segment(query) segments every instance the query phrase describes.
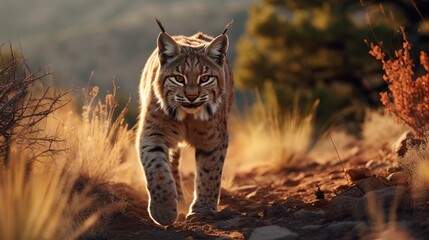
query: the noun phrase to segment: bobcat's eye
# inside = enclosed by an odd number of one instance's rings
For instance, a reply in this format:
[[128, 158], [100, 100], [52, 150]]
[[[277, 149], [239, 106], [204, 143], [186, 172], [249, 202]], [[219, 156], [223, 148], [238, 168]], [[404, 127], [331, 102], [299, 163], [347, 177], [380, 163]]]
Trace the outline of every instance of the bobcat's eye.
[[175, 75], [174, 77], [176, 81], [180, 83], [184, 83], [185, 81], [184, 77], [181, 75]]
[[205, 83], [210, 80], [210, 76], [208, 75], [204, 75], [202, 77], [201, 75], [199, 82], [202, 83], [200, 84]]

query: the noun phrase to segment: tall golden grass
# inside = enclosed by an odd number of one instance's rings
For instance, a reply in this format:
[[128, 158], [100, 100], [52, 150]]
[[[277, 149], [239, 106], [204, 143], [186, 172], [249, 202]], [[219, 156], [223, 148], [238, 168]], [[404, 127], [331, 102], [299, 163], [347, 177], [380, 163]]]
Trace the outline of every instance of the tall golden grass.
[[13, 160], [7, 168], [4, 167], [0, 169], [0, 239], [75, 239], [91, 227], [98, 220], [98, 214], [94, 213], [85, 218], [80, 222], [76, 222], [75, 219], [83, 210], [91, 205], [92, 199], [84, 193], [74, 193], [72, 188], [76, 177], [72, 174], [63, 172], [63, 167], [51, 165], [43, 170], [35, 171], [37, 170], [26, 171], [26, 165], [21, 156], [13, 156]]
[[318, 104], [318, 100], [310, 107], [301, 107], [296, 100], [292, 109], [288, 112], [283, 112], [281, 108], [278, 104], [276, 92], [273, 87], [268, 86], [265, 90], [264, 95], [267, 98], [262, 98], [260, 94], [256, 93], [256, 102], [247, 114], [234, 116], [231, 124], [232, 128], [232, 133], [231, 150], [234, 158], [238, 158], [247, 162], [262, 161], [276, 168], [300, 167], [308, 163], [307, 155], [309, 151], [314, 144], [314, 130], [315, 132], [314, 120], [315, 112]]
[[[133, 141], [134, 137], [132, 129], [128, 129], [124, 119], [126, 107], [115, 117], [115, 110], [118, 104], [115, 100], [115, 92], [106, 94], [104, 101], [97, 100], [98, 88], [94, 87], [88, 93], [88, 100], [83, 107], [81, 118], [72, 110], [64, 108], [57, 110], [49, 115], [46, 121], [40, 123], [48, 134], [62, 140], [48, 143], [51, 149], [62, 149], [36, 158], [29, 157], [20, 145], [14, 146], [10, 158], [10, 164], [0, 166], [0, 239], [74, 239], [83, 235], [92, 236], [100, 233], [106, 222], [113, 213], [123, 211], [128, 203], [120, 197], [112, 196], [106, 199], [97, 195], [100, 187], [118, 182], [130, 182], [135, 177], [130, 174], [123, 174], [129, 171], [130, 164], [135, 158]], [[29, 168], [28, 159], [34, 160]], [[44, 148], [46, 144], [41, 144], [37, 147]], [[105, 197], [106, 192], [99, 193]]]
[[69, 150], [64, 152], [61, 157], [67, 162], [68, 168], [97, 182], [103, 182], [112, 181], [118, 176], [118, 172], [125, 170], [134, 159], [134, 132], [128, 126], [124, 119], [127, 109], [125, 106], [116, 117], [115, 112], [118, 104], [115, 99], [116, 91], [106, 94], [103, 101], [97, 98], [99, 93], [99, 88], [96, 86], [91, 89], [85, 91], [87, 100], [85, 104], [82, 108], [82, 114], [80, 118], [74, 112], [61, 113], [52, 120], [59, 121], [59, 127], [57, 131], [60, 137], [67, 140], [66, 145], [61, 147]]

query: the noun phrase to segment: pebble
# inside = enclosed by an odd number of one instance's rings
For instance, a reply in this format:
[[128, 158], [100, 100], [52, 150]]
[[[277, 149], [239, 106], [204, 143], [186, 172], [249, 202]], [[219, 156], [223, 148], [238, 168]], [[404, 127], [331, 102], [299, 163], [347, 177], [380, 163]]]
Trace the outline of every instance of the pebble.
[[263, 216], [266, 218], [277, 218], [282, 217], [286, 215], [286, 210], [282, 205], [278, 204], [270, 207], [267, 207], [264, 211]]
[[[367, 206], [369, 202], [374, 201], [384, 207], [388, 207], [392, 205], [395, 200], [395, 197], [398, 193], [400, 198], [397, 200], [401, 202], [404, 196], [405, 188], [403, 187], [398, 187], [394, 186], [396, 187], [390, 187], [378, 190], [376, 190], [366, 194], [361, 200], [365, 206]], [[399, 208], [403, 207], [401, 206], [403, 205], [399, 204]]]
[[353, 231], [356, 227], [359, 222], [353, 221], [343, 221], [345, 222], [340, 222], [334, 223], [328, 226], [327, 229], [328, 232], [330, 236], [334, 238], [339, 237], [343, 237], [347, 236], [346, 234], [348, 233], [350, 237], [354, 235]]
[[234, 216], [240, 215], [240, 213], [236, 210], [228, 206], [227, 206], [220, 211], [214, 214], [217, 219], [228, 219], [233, 217]]
[[260, 217], [258, 212], [251, 212], [246, 216], [254, 218], [259, 218]]
[[250, 240], [293, 240], [298, 239], [299, 235], [297, 233], [293, 232], [286, 228], [275, 225], [270, 225], [272, 226], [266, 226], [254, 229], [249, 239]]
[[235, 218], [224, 221], [219, 221], [213, 224], [216, 227], [223, 230], [233, 230], [238, 228], [247, 224], [254, 223], [255, 221], [254, 219], [237, 217], [239, 218]]
[[392, 172], [387, 178], [389, 184], [396, 186], [404, 186], [408, 185], [408, 183], [405, 174], [402, 172]]
[[323, 218], [326, 214], [326, 212], [322, 210], [314, 211], [312, 211], [304, 209], [301, 209], [299, 210], [293, 214], [296, 219], [303, 220], [311, 220], [317, 218]]
[[315, 231], [320, 229], [321, 228], [323, 227], [320, 225], [307, 225], [302, 227], [301, 226], [301, 230], [306, 231]]
[[371, 172], [369, 168], [363, 167], [359, 168], [354, 168], [348, 169], [346, 170], [346, 174], [349, 175], [350, 179], [353, 181], [355, 181], [361, 179], [367, 178], [371, 176]]
[[372, 191], [381, 189], [385, 188], [389, 186], [386, 180], [382, 178], [378, 177], [371, 177], [362, 180], [356, 183], [356, 187], [357, 186], [365, 193]]
[[365, 213], [362, 203], [359, 198], [355, 198], [347, 196], [337, 196], [330, 201], [328, 205], [328, 214], [327, 212], [328, 217], [334, 220], [338, 220], [343, 219], [347, 217], [352, 217], [355, 219], [360, 219], [364, 217]]
[[423, 140], [415, 139], [413, 134], [411, 134], [413, 133], [408, 131], [406, 132], [398, 138], [396, 142], [392, 144], [392, 151], [399, 157], [404, 157], [408, 150], [408, 147], [413, 146], [418, 146], [424, 143], [424, 141]]
[[215, 240], [233, 240], [233, 238], [226, 236], [219, 236], [221, 237], [216, 237]]

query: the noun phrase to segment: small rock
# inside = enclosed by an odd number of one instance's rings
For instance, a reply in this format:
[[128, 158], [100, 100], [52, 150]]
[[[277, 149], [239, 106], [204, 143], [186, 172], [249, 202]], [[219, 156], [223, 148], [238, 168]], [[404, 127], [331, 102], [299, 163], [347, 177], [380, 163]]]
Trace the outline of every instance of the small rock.
[[363, 167], [359, 168], [354, 168], [348, 169], [346, 170], [346, 174], [349, 175], [351, 180], [354, 181], [361, 179], [367, 178], [371, 176], [371, 172], [370, 172], [369, 168]]
[[418, 146], [425, 142], [424, 141], [417, 139], [415, 139], [413, 134], [409, 131], [407, 131], [398, 138], [392, 145], [392, 151], [397, 154], [398, 157], [402, 157], [405, 156], [406, 153], [409, 145], [414, 146]]
[[299, 210], [293, 214], [296, 219], [303, 220], [311, 220], [317, 218], [323, 218], [326, 214], [326, 212], [322, 210], [314, 211], [312, 211], [304, 209], [301, 209]]
[[228, 219], [233, 217], [234, 216], [240, 215], [238, 211], [228, 206], [227, 206], [220, 211], [216, 213], [215, 214], [215, 218], [218, 219]]
[[366, 193], [371, 191], [385, 188], [390, 186], [386, 180], [382, 178], [376, 177], [372, 177], [364, 179], [363, 179], [356, 182], [353, 186], [349, 187], [337, 196], [346, 196], [350, 197], [359, 198], [363, 197]]
[[355, 227], [354, 226], [353, 232], [356, 233], [360, 240], [361, 239], [365, 239], [364, 237], [371, 233], [371, 230], [368, 225], [364, 222], [358, 222]]
[[289, 230], [289, 229], [275, 225], [270, 225], [272, 226], [267, 226], [254, 229], [249, 239], [250, 240], [293, 240], [298, 239], [298, 234]]
[[375, 160], [369, 160], [365, 165], [365, 167], [370, 168], [374, 165], [376, 164]]
[[[403, 198], [404, 198], [405, 188], [403, 187], [398, 187], [394, 186], [396, 187], [390, 187], [370, 192], [365, 195], [362, 199], [363, 204], [365, 204], [365, 206], [368, 206], [368, 203], [372, 201], [382, 205], [379, 206], [388, 207], [394, 203], [395, 199], [395, 195], [399, 197], [397, 201], [402, 202]], [[402, 208], [401, 204], [398, 207]]]
[[388, 163], [384, 162], [380, 162], [380, 163], [375, 164], [369, 169], [372, 171], [376, 171], [380, 169], [384, 169], [390, 166]]
[[299, 180], [293, 180], [289, 179], [283, 182], [283, 186], [292, 187], [294, 187], [300, 184], [301, 181]]
[[233, 240], [233, 238], [226, 236], [218, 236], [220, 237], [216, 237], [215, 240]]
[[251, 212], [246, 216], [254, 218], [259, 218], [260, 217], [258, 212]]
[[355, 219], [360, 219], [364, 217], [366, 212], [362, 211], [362, 209], [364, 209], [362, 203], [359, 198], [355, 198], [347, 196], [338, 196], [334, 198], [329, 202], [328, 206], [328, 210], [327, 214], [331, 219], [338, 220], [342, 219], [346, 217], [352, 217]]
[[391, 173], [387, 178], [389, 184], [396, 186], [404, 186], [408, 185], [408, 183], [405, 174], [402, 172], [393, 172], [395, 173]]
[[267, 207], [264, 211], [263, 216], [266, 218], [277, 218], [282, 217], [286, 215], [286, 210], [282, 205], [278, 204], [270, 207]]
[[224, 221], [219, 221], [213, 224], [216, 227], [223, 230], [227, 230], [227, 231], [236, 229], [247, 224], [253, 223], [256, 221], [253, 219], [247, 218], [243, 218], [237, 217], [239, 218], [235, 218]]
[[340, 222], [334, 223], [328, 226], [327, 229], [328, 232], [331, 237], [336, 238], [340, 237], [345, 238], [346, 233], [347, 235], [348, 233], [351, 238], [354, 235], [352, 230], [355, 229], [356, 225], [361, 222], [350, 221], [346, 221], [344, 222]]
[[301, 226], [301, 230], [306, 231], [315, 231], [320, 229], [321, 228], [323, 227], [320, 225], [307, 225], [302, 227]]
[[389, 186], [389, 185], [385, 179], [378, 177], [370, 177], [357, 182], [356, 181], [356, 186], [360, 188], [363, 192], [367, 193], [368, 192], [385, 188]]
[[350, 154], [351, 156], [356, 155], [360, 152], [360, 148], [358, 146], [354, 146], [354, 147], [350, 149]]

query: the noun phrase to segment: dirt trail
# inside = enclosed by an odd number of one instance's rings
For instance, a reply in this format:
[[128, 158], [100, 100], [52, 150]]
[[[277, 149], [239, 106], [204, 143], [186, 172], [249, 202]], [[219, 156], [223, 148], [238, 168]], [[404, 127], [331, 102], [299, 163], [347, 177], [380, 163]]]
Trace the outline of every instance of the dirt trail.
[[[230, 189], [222, 189], [220, 204], [220, 212], [204, 219], [186, 219], [182, 213], [174, 226], [161, 227], [154, 224], [150, 219], [146, 210], [147, 203], [133, 200], [134, 204], [129, 206], [125, 212], [114, 217], [103, 237], [108, 239], [276, 239], [277, 234], [283, 234], [284, 239], [371, 239], [378, 234], [394, 234], [396, 240], [398, 237], [424, 239], [429, 233], [428, 220], [429, 212], [426, 208], [417, 210], [394, 155], [387, 146], [373, 149], [356, 143], [349, 149], [355, 149], [340, 161], [335, 154], [324, 164], [313, 164], [301, 169], [274, 171], [268, 168], [261, 167], [235, 175], [234, 184]], [[189, 174], [183, 178], [186, 186], [192, 186], [193, 176]], [[396, 217], [388, 226], [388, 222], [392, 217]]]

